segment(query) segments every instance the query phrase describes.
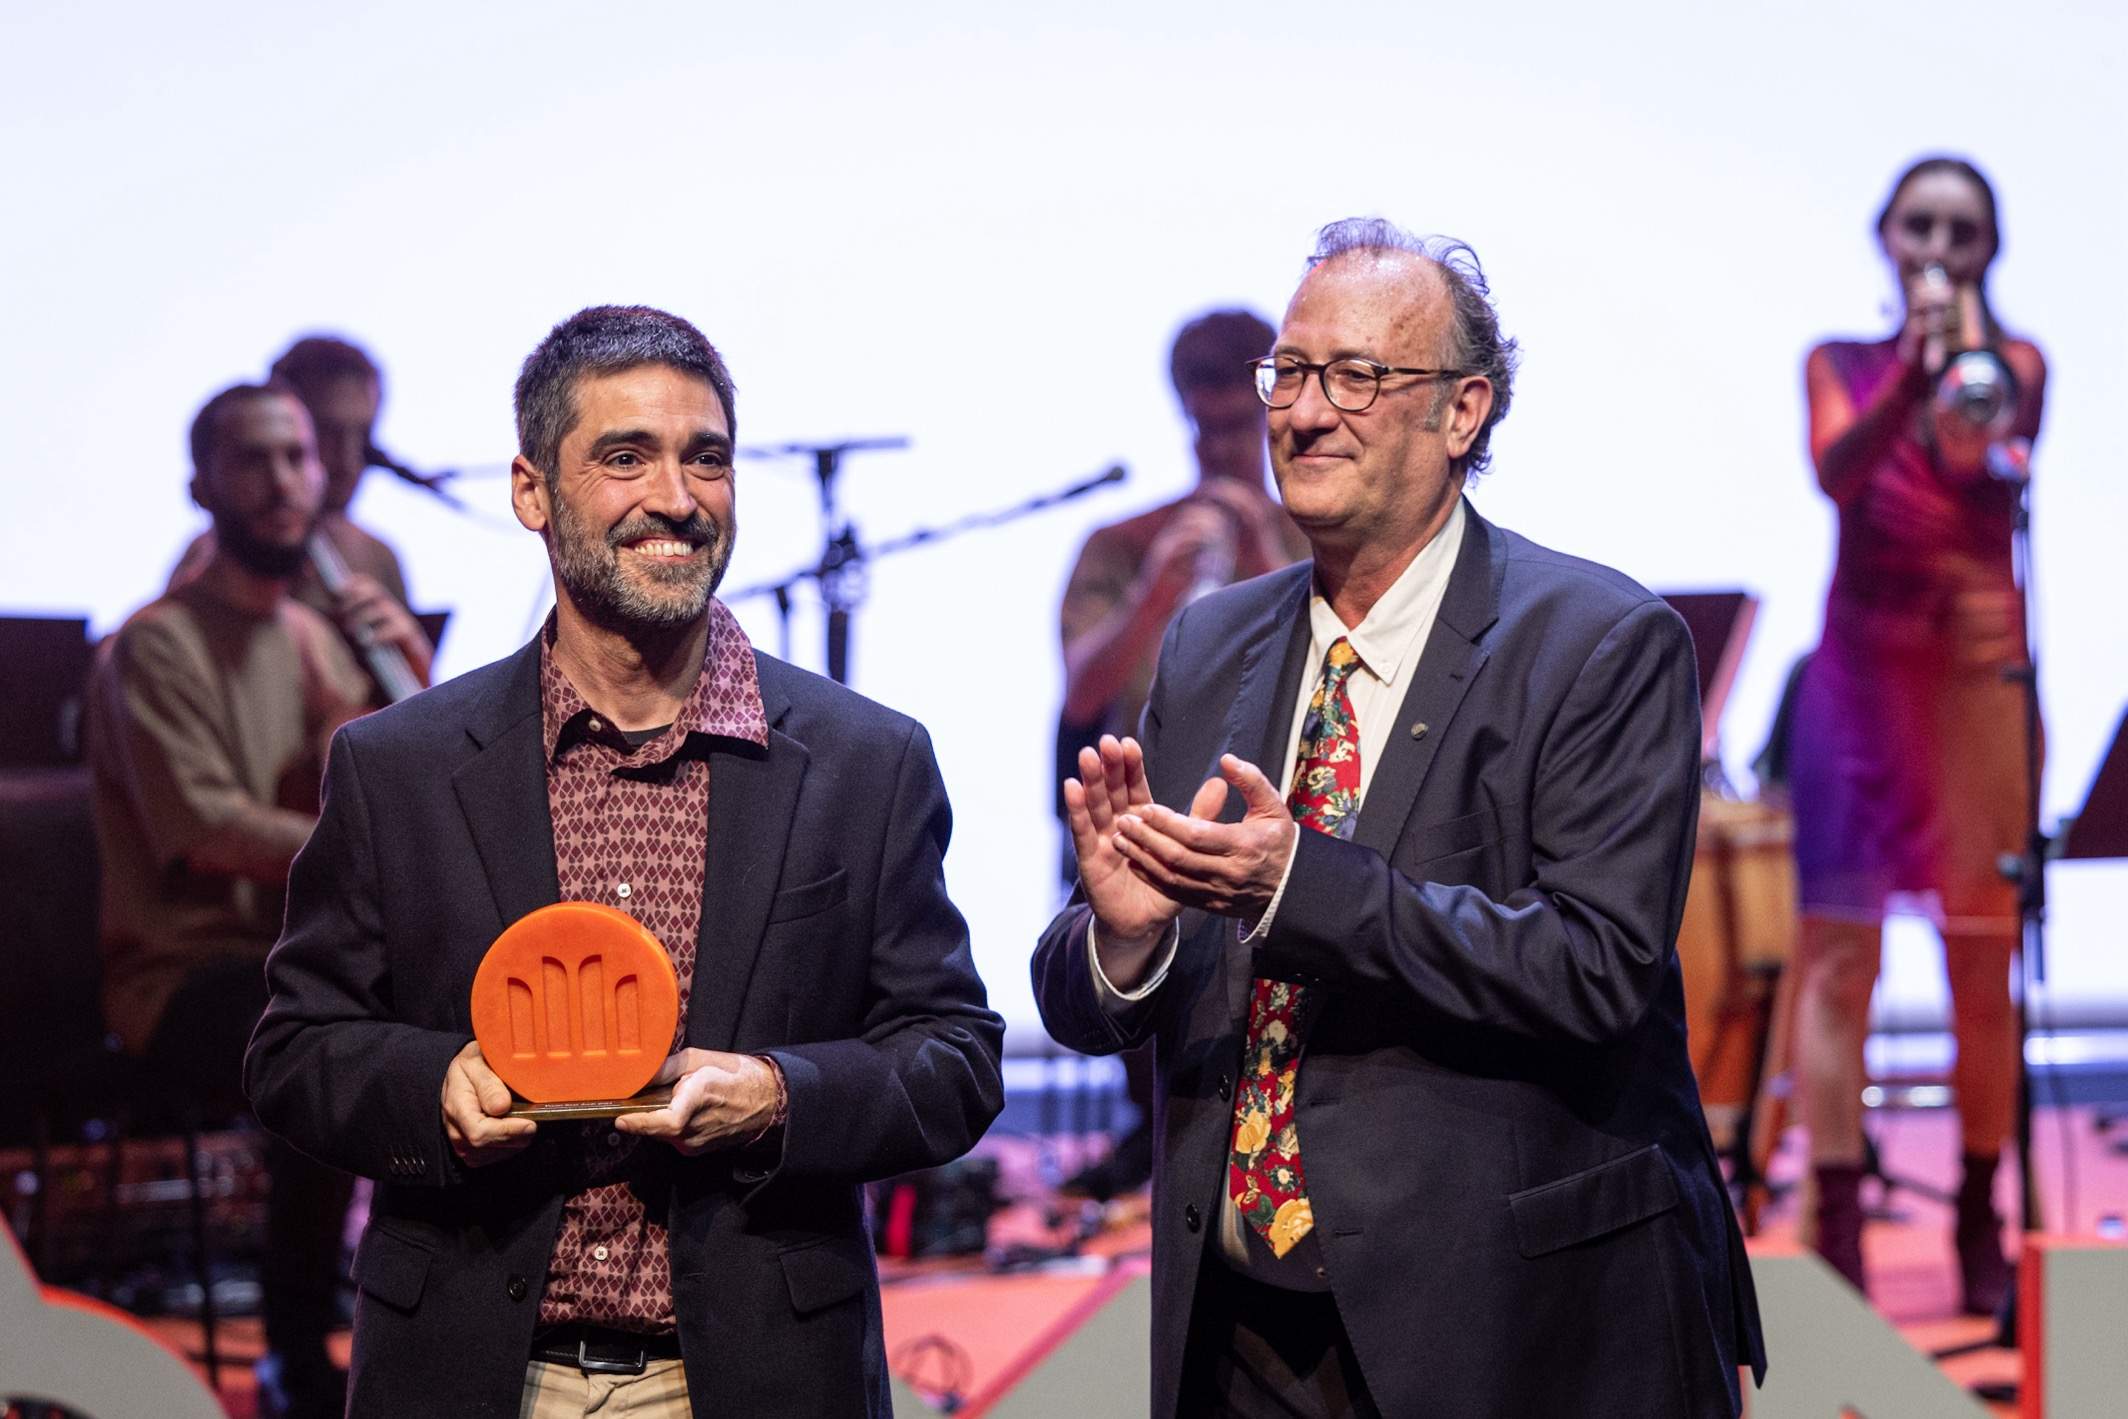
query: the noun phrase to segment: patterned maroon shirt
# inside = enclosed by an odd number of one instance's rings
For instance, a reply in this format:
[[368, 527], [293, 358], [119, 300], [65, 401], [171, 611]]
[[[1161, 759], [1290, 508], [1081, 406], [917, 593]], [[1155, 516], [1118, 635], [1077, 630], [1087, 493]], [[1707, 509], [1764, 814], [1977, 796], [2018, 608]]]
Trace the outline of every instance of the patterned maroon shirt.
[[[768, 735], [751, 646], [729, 609], [711, 600], [706, 654], [695, 686], [670, 728], [637, 747], [586, 702], [552, 659], [552, 620], [541, 644], [541, 689], [548, 795], [561, 900], [591, 900], [626, 911], [665, 945], [679, 979], [681, 1022], [673, 1047], [684, 1038], [705, 881], [710, 766], [705, 751], [709, 738], [740, 738], [765, 747]], [[667, 1231], [663, 1223], [673, 1153], [666, 1143], [630, 1138], [601, 1123], [564, 1124], [560, 1152], [568, 1195], [538, 1314], [542, 1326], [579, 1322], [652, 1334], [675, 1329]]]

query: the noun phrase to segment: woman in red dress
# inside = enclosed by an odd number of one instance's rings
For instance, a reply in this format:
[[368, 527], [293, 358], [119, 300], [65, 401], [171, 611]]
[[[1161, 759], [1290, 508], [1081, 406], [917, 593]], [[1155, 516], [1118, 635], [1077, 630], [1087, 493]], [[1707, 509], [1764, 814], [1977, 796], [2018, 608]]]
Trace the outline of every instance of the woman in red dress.
[[[1878, 342], [1832, 341], [1813, 349], [1806, 363], [1810, 447], [1819, 484], [1838, 510], [1838, 545], [1821, 640], [1798, 689], [1793, 788], [1803, 924], [1796, 1035], [1798, 1111], [1810, 1134], [1820, 1253], [1861, 1287], [1862, 1053], [1886, 910], [1918, 911], [1933, 920], [1943, 940], [1958, 1051], [1952, 1075], [1965, 1153], [1954, 1234], [1966, 1310], [1993, 1311], [2008, 1281], [1993, 1193], [1997, 1160], [2011, 1121], [2018, 1038], [2007, 978], [2019, 934], [2014, 890], [1997, 870], [1998, 855], [2020, 851], [2029, 813], [2021, 689], [2002, 673], [2025, 662], [2022, 601], [2011, 567], [2015, 491], [1986, 472], [1990, 443], [2039, 431], [2046, 369], [2038, 347], [2003, 331], [1986, 304], [1986, 273], [2001, 243], [1994, 193], [1980, 172], [1963, 159], [1936, 157], [1914, 164], [1896, 182], [1876, 228], [1905, 303], [1900, 329]], [[2011, 405], [1990, 425], [1935, 398], [1950, 354], [1973, 345], [1993, 352], [2012, 378]]]

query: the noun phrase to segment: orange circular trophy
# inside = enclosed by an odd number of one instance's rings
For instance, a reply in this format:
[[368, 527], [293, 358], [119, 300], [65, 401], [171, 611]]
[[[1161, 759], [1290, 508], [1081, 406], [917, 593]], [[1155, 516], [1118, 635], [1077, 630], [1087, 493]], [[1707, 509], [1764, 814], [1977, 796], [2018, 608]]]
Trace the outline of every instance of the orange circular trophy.
[[662, 943], [627, 913], [596, 903], [570, 900], [535, 910], [509, 926], [488, 949], [476, 973], [471, 994], [471, 1020], [484, 1060], [521, 1101], [510, 1114], [539, 1119], [600, 1118], [663, 1107], [670, 1097], [669, 1088], [647, 1092], [671, 1048], [679, 1020], [679, 986], [674, 966]]

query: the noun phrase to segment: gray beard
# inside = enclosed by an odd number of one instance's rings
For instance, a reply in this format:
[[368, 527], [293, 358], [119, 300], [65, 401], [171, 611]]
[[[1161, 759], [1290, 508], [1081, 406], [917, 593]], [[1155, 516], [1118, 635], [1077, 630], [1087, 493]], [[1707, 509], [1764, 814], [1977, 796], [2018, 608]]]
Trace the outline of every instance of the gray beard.
[[711, 522], [714, 533], [706, 568], [694, 565], [666, 568], [647, 564], [639, 569], [652, 585], [642, 585], [621, 573], [618, 546], [590, 532], [559, 497], [553, 500], [553, 529], [548, 543], [556, 577], [578, 608], [594, 623], [619, 633], [672, 631], [701, 619], [728, 566], [730, 538], [726, 529]]

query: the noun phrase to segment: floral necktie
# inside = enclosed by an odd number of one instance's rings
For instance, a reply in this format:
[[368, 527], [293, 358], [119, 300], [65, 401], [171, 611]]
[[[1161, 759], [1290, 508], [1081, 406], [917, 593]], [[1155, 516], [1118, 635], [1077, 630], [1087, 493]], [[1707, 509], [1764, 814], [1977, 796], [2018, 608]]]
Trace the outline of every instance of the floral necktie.
[[[1253, 986], [1240, 1083], [1236, 1093], [1229, 1167], [1229, 1192], [1244, 1219], [1266, 1239], [1276, 1257], [1282, 1257], [1313, 1228], [1294, 1117], [1295, 1084], [1302, 1043], [1298, 1025], [1306, 993], [1300, 985], [1257, 978]], [[1303, 827], [1348, 840], [1357, 822], [1361, 750], [1346, 683], [1360, 662], [1349, 641], [1341, 636], [1327, 651], [1321, 678], [1305, 716], [1288, 807]]]

